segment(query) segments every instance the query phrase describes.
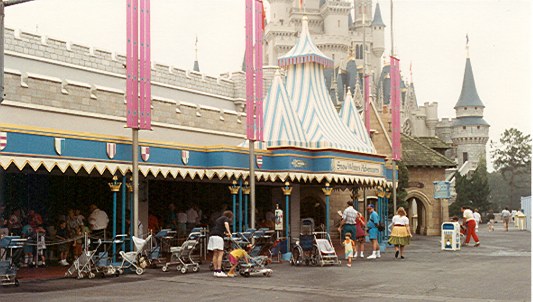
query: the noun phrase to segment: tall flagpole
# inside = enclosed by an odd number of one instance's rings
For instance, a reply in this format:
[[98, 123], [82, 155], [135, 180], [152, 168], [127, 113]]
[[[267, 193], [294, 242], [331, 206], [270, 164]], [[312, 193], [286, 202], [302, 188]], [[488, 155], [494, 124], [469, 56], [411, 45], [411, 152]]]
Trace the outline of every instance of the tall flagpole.
[[[392, 190], [393, 200], [393, 212], [395, 212], [397, 207], [397, 195], [396, 188], [397, 190], [396, 168], [396, 160], [393, 154], [392, 167], [392, 178], [393, 186]], [[394, 30], [393, 32], [394, 24], [393, 4], [393, 0], [391, 0], [390, 4], [391, 18], [391, 57], [394, 56]], [[399, 83], [395, 83], [399, 86], [401, 84]], [[394, 112], [393, 114], [400, 114], [395, 112]], [[391, 83], [393, 79], [391, 77]], [[392, 68], [392, 65], [389, 67]], [[392, 90], [391, 93], [392, 95]]]

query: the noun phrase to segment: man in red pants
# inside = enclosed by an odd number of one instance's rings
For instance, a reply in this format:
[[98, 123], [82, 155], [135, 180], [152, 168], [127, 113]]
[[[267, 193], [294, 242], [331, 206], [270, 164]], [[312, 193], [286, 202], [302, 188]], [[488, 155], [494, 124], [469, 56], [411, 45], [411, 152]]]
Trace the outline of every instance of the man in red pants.
[[465, 225], [467, 229], [466, 240], [465, 238], [464, 246], [468, 246], [470, 241], [471, 236], [475, 241], [475, 245], [477, 248], [480, 244], [478, 237], [475, 230], [476, 224], [476, 222], [472, 211], [470, 207], [466, 206], [462, 206], [461, 210], [463, 214], [463, 225]]

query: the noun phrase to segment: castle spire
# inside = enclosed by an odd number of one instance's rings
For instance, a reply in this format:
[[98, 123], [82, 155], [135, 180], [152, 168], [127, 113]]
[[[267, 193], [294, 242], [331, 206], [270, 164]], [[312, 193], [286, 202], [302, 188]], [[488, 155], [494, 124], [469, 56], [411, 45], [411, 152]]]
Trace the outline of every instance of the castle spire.
[[485, 107], [483, 103], [478, 95], [473, 74], [470, 58], [467, 56], [464, 75], [461, 93], [459, 99], [454, 108], [456, 109], [460, 107], [480, 107], [484, 108]]
[[198, 72], [200, 71], [199, 67], [198, 58], [198, 36], [196, 36], [195, 45], [195, 59], [193, 67], [193, 71]]
[[383, 21], [382, 18], [381, 14], [380, 7], [379, 3], [376, 3], [376, 5], [374, 17], [372, 22], [372, 26], [380, 26], [384, 27], [386, 26]]

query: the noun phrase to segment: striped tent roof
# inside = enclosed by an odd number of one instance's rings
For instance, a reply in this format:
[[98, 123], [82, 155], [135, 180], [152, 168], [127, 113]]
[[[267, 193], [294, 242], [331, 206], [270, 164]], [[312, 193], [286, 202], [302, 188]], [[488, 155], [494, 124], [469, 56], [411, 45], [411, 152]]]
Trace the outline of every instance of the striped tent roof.
[[307, 147], [308, 140], [306, 134], [303, 129], [299, 119], [292, 105], [279, 71], [277, 71], [273, 79], [272, 84], [266, 97], [264, 103], [264, 136], [266, 147], [275, 146], [288, 146]]
[[373, 149], [375, 149], [359, 112], [354, 103], [351, 92], [348, 91], [344, 102], [339, 114], [342, 121], [357, 137], [361, 138], [363, 142]]
[[295, 46], [288, 52], [284, 55], [278, 58], [278, 65], [282, 67], [285, 66], [310, 62], [314, 62], [323, 65], [328, 68], [329, 67], [333, 67], [333, 61], [319, 50], [316, 46], [312, 41], [309, 33], [308, 26], [308, 19], [305, 15], [302, 19], [302, 29], [301, 34]]

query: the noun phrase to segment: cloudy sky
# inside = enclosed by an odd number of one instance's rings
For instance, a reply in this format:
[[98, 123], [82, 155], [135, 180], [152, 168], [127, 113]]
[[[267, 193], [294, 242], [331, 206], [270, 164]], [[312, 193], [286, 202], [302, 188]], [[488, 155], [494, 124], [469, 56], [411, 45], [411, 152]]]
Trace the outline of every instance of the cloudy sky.
[[[453, 108], [460, 94], [465, 62], [465, 35], [470, 35], [470, 54], [478, 93], [485, 105], [485, 119], [491, 124], [490, 140], [498, 140], [504, 129], [515, 127], [526, 133], [531, 133], [531, 27], [532, 6], [529, 0], [394, 0], [394, 37], [396, 53], [400, 58], [404, 78], [409, 79], [409, 65], [412, 64], [413, 79], [419, 104], [426, 102], [439, 102], [439, 117], [454, 117]], [[229, 71], [240, 70], [244, 49], [244, 0], [152, 0], [152, 60], [184, 69], [192, 69], [195, 54], [194, 49], [195, 36], [198, 36], [200, 71], [215, 75]], [[35, 1], [6, 8], [6, 26], [125, 54], [125, 0], [35, 0]], [[381, 6], [383, 19], [387, 26], [386, 44], [390, 48], [390, 0], [378, 0]]]

